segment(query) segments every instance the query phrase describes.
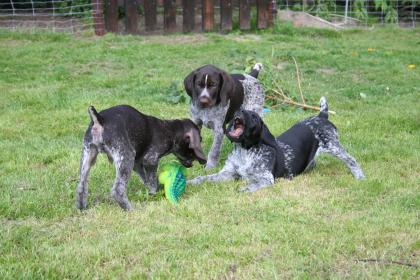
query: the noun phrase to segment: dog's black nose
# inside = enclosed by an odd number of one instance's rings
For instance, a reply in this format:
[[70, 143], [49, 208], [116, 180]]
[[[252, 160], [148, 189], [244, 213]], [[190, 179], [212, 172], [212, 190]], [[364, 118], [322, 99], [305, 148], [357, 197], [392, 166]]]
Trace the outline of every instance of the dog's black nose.
[[210, 101], [209, 99], [204, 97], [205, 98], [200, 98], [200, 105], [203, 107], [208, 107], [210, 105]]

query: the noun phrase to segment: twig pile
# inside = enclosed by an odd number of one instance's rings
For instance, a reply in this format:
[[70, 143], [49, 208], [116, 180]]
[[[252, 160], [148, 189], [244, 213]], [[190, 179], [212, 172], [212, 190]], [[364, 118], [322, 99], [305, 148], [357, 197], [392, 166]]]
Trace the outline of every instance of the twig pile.
[[[306, 104], [306, 103], [301, 87], [300, 77], [300, 73], [299, 68], [297, 62], [293, 56], [292, 58], [294, 61], [296, 69], [297, 82], [299, 91], [300, 92], [301, 102], [298, 102], [293, 99], [285, 94], [281, 87], [275, 79], [274, 78], [272, 82], [274, 86], [274, 88], [267, 88], [266, 91], [267, 92], [266, 99], [271, 100], [275, 102], [277, 102], [280, 100], [284, 103], [305, 109], [309, 109], [313, 110], [320, 111], [320, 107]], [[329, 110], [329, 113], [334, 114], [337, 112]]]

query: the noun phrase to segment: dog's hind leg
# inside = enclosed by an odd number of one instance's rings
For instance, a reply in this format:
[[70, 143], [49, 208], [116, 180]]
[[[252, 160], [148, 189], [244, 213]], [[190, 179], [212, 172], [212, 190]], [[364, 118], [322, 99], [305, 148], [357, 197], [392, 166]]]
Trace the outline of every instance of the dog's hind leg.
[[91, 144], [85, 144], [82, 154], [80, 164], [80, 180], [76, 190], [76, 207], [79, 209], [85, 209], [87, 206], [88, 187], [87, 182], [89, 174], [91, 168], [95, 163], [96, 157], [97, 159], [98, 150], [96, 146]]
[[112, 190], [112, 195], [116, 201], [117, 201], [121, 208], [128, 211], [132, 209], [131, 205], [128, 199], [126, 192], [126, 187], [132, 171], [134, 164], [134, 155], [128, 154], [123, 155], [117, 154], [112, 154], [116, 170], [116, 176]]
[[334, 141], [328, 143], [327, 147], [323, 147], [323, 151], [328, 153], [334, 156], [343, 161], [350, 170], [355, 178], [360, 180], [365, 178], [364, 174], [362, 170], [356, 161], [344, 148], [338, 141]]
[[240, 189], [240, 192], [254, 192], [262, 188], [264, 188], [274, 184], [274, 177], [271, 172], [267, 171], [260, 174], [259, 174], [253, 178], [251, 178], [252, 183], [247, 186]]

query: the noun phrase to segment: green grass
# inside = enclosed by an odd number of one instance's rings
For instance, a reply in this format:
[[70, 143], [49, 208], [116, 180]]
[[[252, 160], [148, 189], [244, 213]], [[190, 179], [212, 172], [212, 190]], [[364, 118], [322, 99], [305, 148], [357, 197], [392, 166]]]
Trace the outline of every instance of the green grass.
[[[419, 266], [420, 242], [419, 236], [420, 184], [420, 29], [377, 29], [369, 31], [354, 30], [340, 33], [309, 29], [294, 29], [286, 24], [273, 30], [255, 34], [217, 34], [140, 37], [107, 35], [101, 38], [81, 37], [53, 34], [0, 33], [0, 279], [51, 278], [55, 279], [94, 278], [222, 279], [347, 278], [406, 279], [419, 277], [419, 269], [391, 262], [399, 261]], [[330, 108], [338, 113], [330, 118], [339, 128], [342, 143], [361, 165], [367, 177], [366, 181], [356, 181], [341, 162], [328, 156], [321, 156], [315, 169], [290, 181], [279, 179], [273, 187], [251, 194], [237, 193], [243, 182], [189, 186], [179, 205], [171, 206], [161, 194], [150, 198], [138, 177], [133, 175], [128, 185], [129, 198], [136, 210], [124, 213], [109, 197], [115, 169], [101, 155], [92, 171], [90, 179], [89, 211], [81, 212], [75, 209], [75, 194], [83, 134], [89, 122], [87, 107], [92, 104], [101, 109], [118, 104], [129, 104], [148, 114], [163, 118], [188, 117], [188, 104], [171, 104], [166, 101], [173, 81], [180, 82], [194, 68], [210, 62], [230, 71], [243, 71], [249, 58], [264, 62], [267, 70], [259, 77], [268, 88], [273, 75], [290, 95], [298, 96], [293, 56], [298, 61], [302, 76], [302, 88], [308, 103], [316, 105], [321, 95], [327, 96]], [[316, 113], [280, 105], [265, 116], [265, 121], [276, 136], [296, 122]], [[204, 150], [209, 150], [211, 142], [210, 130], [203, 129]], [[208, 172], [196, 164], [189, 172], [189, 178]], [[225, 140], [222, 157], [226, 158], [232, 146]], [[378, 263], [356, 261], [362, 259], [379, 259]], [[415, 64], [417, 68], [409, 69], [408, 64]]]

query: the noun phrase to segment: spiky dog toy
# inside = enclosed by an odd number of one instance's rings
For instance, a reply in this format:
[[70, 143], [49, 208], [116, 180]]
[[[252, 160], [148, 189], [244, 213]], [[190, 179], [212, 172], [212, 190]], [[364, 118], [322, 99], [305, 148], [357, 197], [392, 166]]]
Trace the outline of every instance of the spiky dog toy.
[[168, 200], [172, 203], [178, 203], [181, 196], [184, 192], [186, 187], [186, 169], [177, 162], [171, 162], [163, 165], [162, 170], [158, 178], [160, 183], [164, 185], [165, 195]]

